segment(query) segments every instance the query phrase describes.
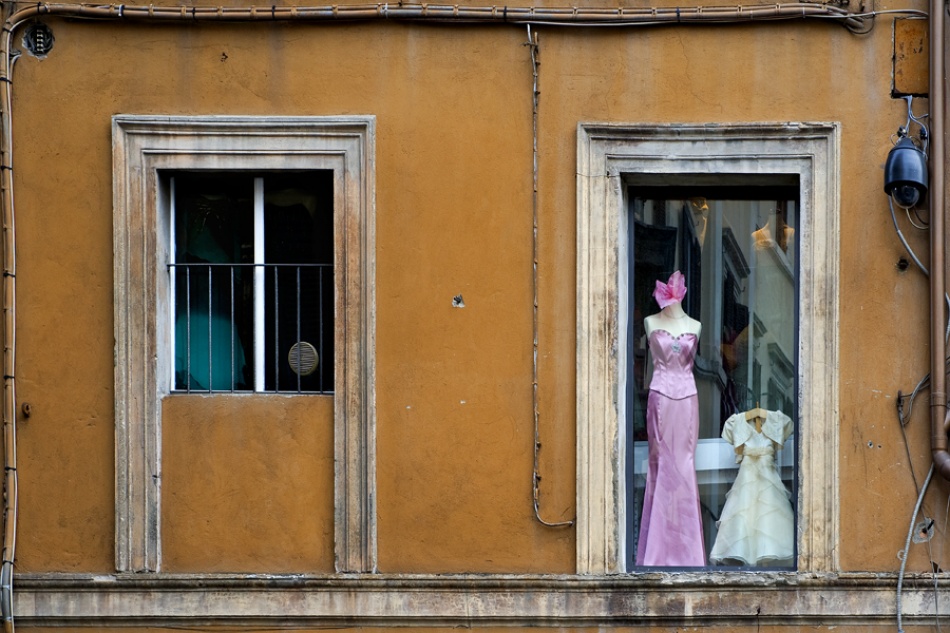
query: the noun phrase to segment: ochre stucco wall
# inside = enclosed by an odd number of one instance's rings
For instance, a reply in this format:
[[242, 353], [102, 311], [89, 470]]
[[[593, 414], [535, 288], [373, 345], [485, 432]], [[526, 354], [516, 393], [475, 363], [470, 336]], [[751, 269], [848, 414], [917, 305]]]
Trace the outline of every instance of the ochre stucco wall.
[[311, 398], [235, 396], [229, 397], [177, 396], [164, 400], [162, 480], [162, 569], [169, 572], [333, 572], [333, 453], [332, 398], [315, 396]]
[[[18, 218], [18, 398], [35, 412], [19, 424], [20, 528], [17, 570], [112, 572], [114, 473], [111, 116], [115, 114], [376, 115], [377, 483], [379, 570], [386, 572], [574, 572], [574, 530], [545, 528], [534, 520], [532, 506], [532, 201], [531, 68], [524, 28], [387, 24], [115, 25], [51, 21], [57, 44], [45, 61], [24, 55], [17, 64], [14, 91], [15, 177]], [[859, 38], [832, 24], [810, 23], [632, 30], [540, 28], [539, 202], [541, 509], [548, 522], [573, 519], [575, 488], [575, 315], [576, 130], [578, 122], [658, 122], [841, 121], [840, 558], [843, 570], [895, 571], [916, 495], [895, 415], [896, 390], [909, 391], [928, 370], [927, 282], [915, 269], [898, 270], [899, 247], [881, 190], [882, 168], [892, 134], [904, 120], [903, 103], [891, 99], [891, 22], [880, 17], [873, 33]], [[169, 571], [329, 571], [332, 567], [332, 411], [325, 397], [244, 407], [239, 397], [219, 405], [169, 398], [164, 412], [164, 540]], [[922, 398], [907, 430], [918, 481], [928, 469], [927, 402]], [[943, 502], [950, 489], [939, 481], [924, 508], [944, 531]], [[909, 567], [927, 570], [925, 549], [913, 550]], [[926, 254], [925, 234], [906, 229], [913, 246]], [[945, 568], [948, 554], [938, 547], [932, 555]], [[451, 306], [460, 293], [466, 307]]]

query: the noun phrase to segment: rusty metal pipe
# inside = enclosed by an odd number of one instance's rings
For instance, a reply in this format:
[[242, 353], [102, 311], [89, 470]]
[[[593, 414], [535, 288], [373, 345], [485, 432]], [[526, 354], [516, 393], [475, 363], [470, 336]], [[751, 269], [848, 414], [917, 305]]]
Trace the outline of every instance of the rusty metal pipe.
[[931, 217], [931, 264], [930, 268], [931, 334], [931, 445], [934, 467], [944, 479], [950, 480], [950, 453], [948, 449], [947, 429], [950, 418], [947, 406], [946, 381], [946, 341], [944, 331], [947, 316], [944, 298], [946, 290], [945, 255], [945, 145], [944, 141], [945, 103], [944, 74], [944, 17], [942, 0], [930, 0], [930, 64], [929, 87], [931, 127], [930, 161], [931, 169], [930, 209]]

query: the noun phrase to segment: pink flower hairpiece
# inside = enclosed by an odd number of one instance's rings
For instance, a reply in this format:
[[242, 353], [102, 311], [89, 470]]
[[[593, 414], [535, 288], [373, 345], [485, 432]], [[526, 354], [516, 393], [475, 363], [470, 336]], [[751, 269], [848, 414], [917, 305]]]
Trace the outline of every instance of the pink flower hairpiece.
[[687, 291], [685, 283], [685, 278], [681, 272], [677, 270], [670, 277], [667, 283], [657, 280], [653, 295], [662, 310], [671, 304], [681, 302], [685, 296]]

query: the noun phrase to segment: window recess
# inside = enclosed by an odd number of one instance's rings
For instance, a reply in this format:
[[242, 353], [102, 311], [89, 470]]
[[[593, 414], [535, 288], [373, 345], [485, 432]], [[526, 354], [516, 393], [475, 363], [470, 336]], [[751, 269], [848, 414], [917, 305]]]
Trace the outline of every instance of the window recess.
[[[161, 570], [162, 402], [188, 390], [198, 369], [196, 346], [203, 344], [209, 365], [203, 393], [314, 393], [332, 393], [334, 453], [334, 554], [338, 572], [368, 572], [376, 569], [375, 461], [375, 120], [373, 116], [287, 117], [116, 115], [113, 119], [115, 386], [115, 567], [121, 572], [157, 572]], [[189, 243], [180, 244], [178, 232], [188, 228], [186, 195], [220, 202], [227, 197], [245, 220], [227, 216], [226, 258], [205, 257], [203, 262], [189, 261]], [[204, 279], [204, 292], [191, 307], [207, 306], [204, 327], [192, 327], [193, 342], [188, 341], [188, 276]], [[291, 368], [309, 359], [287, 357], [297, 342], [311, 342], [318, 356], [316, 371], [299, 382]], [[312, 229], [301, 230], [289, 208], [302, 204], [314, 220]], [[178, 350], [184, 351], [185, 379], [177, 386]], [[323, 279], [323, 290], [313, 291], [306, 278], [309, 273]], [[253, 227], [254, 208], [262, 208], [263, 232]], [[297, 334], [297, 267], [300, 271], [300, 330]], [[216, 269], [223, 268], [226, 280], [216, 298]], [[184, 344], [176, 331], [180, 317], [186, 318]], [[227, 326], [206, 331], [213, 316]], [[246, 359], [238, 368], [238, 342]], [[183, 272], [191, 263], [204, 271]], [[311, 299], [319, 317], [307, 312]], [[235, 313], [231, 316], [232, 273]], [[192, 355], [192, 371], [188, 373], [188, 353]], [[263, 357], [263, 371], [254, 368]], [[332, 273], [322, 266], [333, 262]]]
[[[704, 531], [699, 561], [688, 565], [636, 564], [641, 510], [637, 489], [648, 450], [645, 437], [638, 437], [645, 358], [638, 358], [643, 319], [660, 309], [645, 292], [678, 268], [687, 276], [684, 312], [701, 323], [694, 371], [704, 443], [697, 446], [694, 469], [700, 493], [730, 485], [737, 467], [728, 463], [719, 441], [728, 412], [755, 404], [793, 419], [792, 442], [785, 442], [775, 461], [795, 512], [794, 559], [772, 567], [803, 572], [838, 570], [838, 301], [840, 129], [839, 123], [632, 124], [582, 123], [578, 126], [577, 207], [577, 571], [581, 574], [611, 574], [663, 568], [700, 570], [675, 576], [675, 583], [692, 584], [707, 568], [742, 570], [750, 568], [732, 559], [710, 565], [713, 533]], [[705, 198], [710, 212], [706, 221], [689, 207], [692, 198]], [[767, 271], [773, 282], [758, 286], [750, 278]], [[651, 249], [642, 227], [658, 241]], [[717, 507], [703, 523], [713, 525]]]
[[[627, 393], [628, 480], [632, 481], [627, 511], [627, 569], [694, 566], [727, 569], [795, 569], [795, 547], [797, 378], [799, 187], [797, 178], [778, 175], [697, 176], [668, 174], [663, 176], [637, 175], [628, 179], [628, 245], [630, 273], [626, 295], [629, 303]], [[665, 282], [675, 270], [682, 271], [687, 291], [682, 303], [683, 313], [703, 325], [696, 343], [691, 381], [695, 382], [698, 419], [694, 420], [698, 439], [694, 451], [666, 452], [675, 432], [688, 426], [689, 420], [672, 417], [663, 404], [667, 399], [653, 397], [651, 380], [657, 362], [649, 350], [669, 350], [661, 333], [656, 341], [648, 340], [644, 319], [661, 311], [653, 296], [656, 280]], [[693, 549], [688, 557], [668, 550], [678, 537]], [[745, 414], [760, 407], [767, 412], [768, 421]], [[684, 475], [680, 485], [670, 486], [670, 475]], [[668, 507], [682, 509], [669, 524]], [[653, 416], [647, 402], [657, 402]], [[686, 485], [694, 475], [696, 485]]]
[[171, 347], [174, 351], [172, 390], [180, 392], [333, 393], [334, 340], [333, 193], [331, 170], [259, 174], [208, 172], [173, 173], [169, 178], [171, 239], [169, 252]]

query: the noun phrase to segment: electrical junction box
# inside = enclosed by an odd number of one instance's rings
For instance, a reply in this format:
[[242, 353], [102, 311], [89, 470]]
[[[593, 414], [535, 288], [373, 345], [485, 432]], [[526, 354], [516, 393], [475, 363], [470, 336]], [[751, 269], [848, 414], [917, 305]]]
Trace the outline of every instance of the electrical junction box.
[[892, 97], [900, 97], [908, 95], [925, 96], [929, 93], [929, 28], [927, 19], [899, 18], [894, 20], [893, 35], [893, 50]]

